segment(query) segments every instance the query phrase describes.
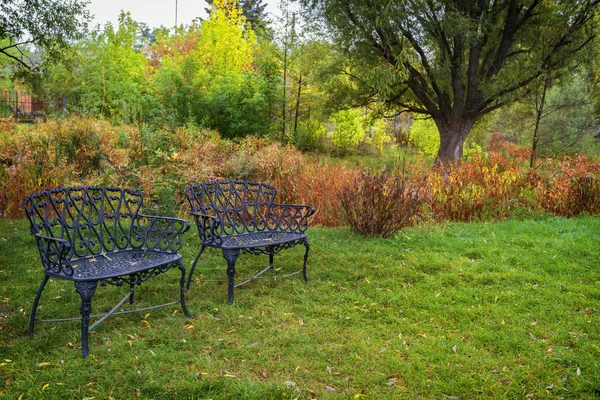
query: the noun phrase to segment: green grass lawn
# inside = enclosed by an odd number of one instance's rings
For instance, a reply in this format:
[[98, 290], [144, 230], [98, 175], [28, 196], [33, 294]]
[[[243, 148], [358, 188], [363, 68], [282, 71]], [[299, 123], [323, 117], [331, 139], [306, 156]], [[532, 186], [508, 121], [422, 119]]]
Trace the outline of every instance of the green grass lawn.
[[[300, 275], [281, 280], [257, 280], [237, 290], [235, 305], [227, 305], [224, 283], [194, 282], [187, 294], [188, 308], [197, 318], [187, 320], [177, 306], [112, 317], [97, 327], [90, 339], [90, 358], [81, 358], [79, 322], [37, 323], [34, 339], [27, 338], [28, 317], [34, 296], [42, 277], [41, 263], [26, 221], [0, 221], [0, 398], [175, 398], [179, 397], [249, 399], [278, 398], [441, 398], [600, 398], [600, 219], [588, 217], [573, 219], [555, 218], [531, 221], [509, 221], [493, 224], [451, 224], [409, 229], [393, 239], [366, 239], [345, 229], [310, 229], [309, 283], [304, 284]], [[46, 287], [38, 313], [39, 317], [78, 316], [79, 299], [71, 283], [54, 280]], [[138, 305], [149, 305], [177, 299], [179, 272], [173, 271], [145, 282], [135, 294]], [[225, 277], [225, 261], [217, 251], [208, 249], [195, 276], [212, 279]], [[94, 312], [106, 311], [125, 293], [126, 287], [99, 287], [94, 298]], [[301, 265], [303, 246], [280, 253], [275, 260], [284, 273]], [[269, 258], [245, 255], [238, 260], [238, 276], [247, 275], [266, 264]], [[188, 232], [183, 252], [185, 265], [189, 267], [198, 248], [198, 236]]]

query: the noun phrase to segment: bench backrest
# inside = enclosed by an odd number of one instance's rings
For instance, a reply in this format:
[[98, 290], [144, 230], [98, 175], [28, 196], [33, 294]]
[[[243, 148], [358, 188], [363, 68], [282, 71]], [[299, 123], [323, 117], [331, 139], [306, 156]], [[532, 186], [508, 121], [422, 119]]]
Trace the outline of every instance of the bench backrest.
[[75, 187], [44, 190], [26, 197], [24, 204], [24, 208], [31, 225], [31, 233], [66, 240], [71, 244], [71, 252], [70, 257], [80, 257], [91, 256], [107, 252], [134, 247], [141, 239], [139, 235], [131, 235], [135, 227], [134, 222], [144, 199], [140, 192], [126, 189], [92, 186], [88, 187]]
[[266, 230], [267, 224], [268, 212], [276, 197], [276, 188], [269, 184], [231, 180], [220, 180], [191, 185], [186, 190], [186, 196], [190, 204], [192, 212], [216, 217], [220, 219], [219, 232], [221, 236], [247, 233]]

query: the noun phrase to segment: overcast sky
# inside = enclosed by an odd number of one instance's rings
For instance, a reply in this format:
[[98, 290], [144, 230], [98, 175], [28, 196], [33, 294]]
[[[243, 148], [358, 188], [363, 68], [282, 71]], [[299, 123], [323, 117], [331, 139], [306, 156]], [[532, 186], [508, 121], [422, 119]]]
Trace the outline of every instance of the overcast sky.
[[[110, 21], [116, 26], [118, 22], [118, 16], [121, 10], [129, 11], [133, 19], [137, 22], [143, 22], [154, 28], [162, 25], [169, 28], [175, 26], [175, 10], [177, 2], [177, 25], [188, 25], [194, 18], [207, 16], [204, 10], [208, 4], [203, 0], [92, 0], [88, 6], [89, 11], [95, 16], [92, 26], [99, 24], [103, 26], [106, 22]], [[268, 4], [267, 9], [269, 13], [277, 13], [277, 8], [278, 0], [272, 0], [264, 2]]]

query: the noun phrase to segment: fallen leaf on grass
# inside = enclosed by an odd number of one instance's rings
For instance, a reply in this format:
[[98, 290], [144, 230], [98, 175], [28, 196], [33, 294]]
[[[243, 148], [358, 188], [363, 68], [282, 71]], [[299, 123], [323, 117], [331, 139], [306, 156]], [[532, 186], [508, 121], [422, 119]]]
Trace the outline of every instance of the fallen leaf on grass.
[[145, 327], [150, 327], [150, 323], [146, 320], [144, 318], [141, 322], [141, 324]]
[[335, 392], [337, 390], [334, 387], [326, 385], [325, 387], [327, 391], [331, 392]]
[[265, 379], [269, 378], [269, 375], [266, 369], [263, 369], [262, 374], [262, 375]]
[[36, 365], [39, 367], [43, 367], [47, 366], [51, 364], [50, 362], [41, 362]]
[[45, 384], [44, 384], [41, 390], [43, 391], [51, 385], [47, 383]]
[[538, 324], [538, 321], [535, 321], [531, 322], [531, 325], [534, 326]]
[[451, 349], [453, 353], [456, 353], [457, 351], [457, 347], [455, 344]]
[[232, 378], [237, 378], [237, 375], [233, 373], [226, 370], [221, 369], [219, 372], [220, 376]]

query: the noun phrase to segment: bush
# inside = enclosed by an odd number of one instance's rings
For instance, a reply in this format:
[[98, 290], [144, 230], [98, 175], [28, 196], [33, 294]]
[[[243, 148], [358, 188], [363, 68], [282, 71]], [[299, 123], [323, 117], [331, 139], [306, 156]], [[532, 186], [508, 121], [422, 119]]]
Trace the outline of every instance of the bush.
[[428, 156], [436, 156], [440, 142], [438, 130], [433, 120], [429, 119], [424, 120], [422, 119], [414, 120], [410, 130], [409, 142], [418, 149], [421, 154]]
[[365, 130], [363, 126], [364, 118], [360, 110], [356, 109], [351, 109], [347, 110], [341, 110], [333, 116], [332, 120], [335, 125], [331, 138], [333, 142], [339, 149], [342, 153], [346, 153], [352, 147], [358, 145], [365, 136]]
[[370, 174], [366, 169], [354, 183], [353, 187], [347, 187], [341, 193], [341, 203], [344, 213], [345, 220], [353, 230], [364, 235], [371, 236], [389, 237], [403, 228], [412, 224], [423, 203], [422, 190], [409, 182], [405, 175], [394, 176], [384, 170], [378, 174]]
[[[188, 216], [182, 193], [187, 184], [215, 178], [239, 178], [270, 183], [278, 187], [278, 201], [313, 205], [318, 209], [310, 224], [336, 226], [346, 222], [358, 231], [381, 236], [393, 234], [391, 226], [403, 226], [402, 219], [415, 214], [411, 201], [425, 199], [426, 206], [420, 208], [420, 219], [431, 222], [484, 220], [495, 221], [508, 217], [550, 214], [565, 216], [600, 213], [600, 163], [582, 156], [568, 157], [561, 160], [540, 160], [535, 171], [525, 167], [528, 151], [493, 134], [488, 155], [476, 154], [465, 161], [449, 166], [441, 173], [422, 161], [411, 159], [410, 175], [393, 176], [396, 166], [379, 175], [361, 174], [361, 166], [365, 166], [365, 157], [343, 162], [322, 161], [302, 153], [296, 148], [261, 138], [249, 137], [235, 141], [224, 139], [216, 132], [191, 126], [173, 130], [113, 124], [95, 119], [65, 119], [30, 125], [19, 125], [4, 121], [0, 123], [0, 217], [23, 218], [22, 203], [25, 196], [42, 188], [87, 184], [123, 186], [139, 188], [146, 194], [146, 206], [168, 215]], [[428, 179], [418, 181], [419, 190], [413, 182], [425, 175]], [[387, 159], [388, 166], [395, 161]], [[385, 161], [378, 159], [379, 166]]]

